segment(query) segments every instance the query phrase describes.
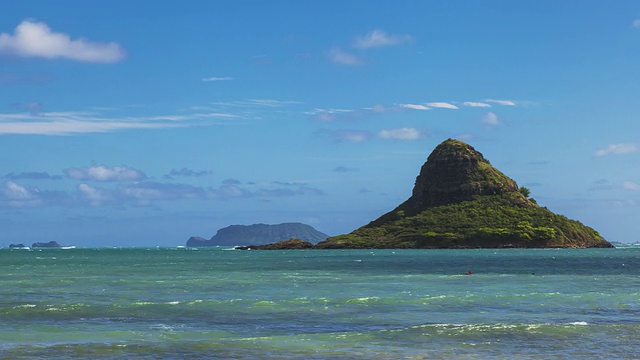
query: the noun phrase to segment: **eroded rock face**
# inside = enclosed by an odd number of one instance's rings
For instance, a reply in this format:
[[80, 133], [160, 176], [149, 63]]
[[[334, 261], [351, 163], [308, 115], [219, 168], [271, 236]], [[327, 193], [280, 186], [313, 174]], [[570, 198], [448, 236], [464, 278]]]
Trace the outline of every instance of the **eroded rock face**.
[[406, 209], [415, 212], [430, 207], [471, 200], [479, 196], [504, 194], [510, 192], [518, 192], [517, 184], [492, 166], [481, 153], [477, 151], [471, 146], [458, 140], [448, 139], [436, 147], [422, 167], [414, 186], [412, 196], [406, 203]]

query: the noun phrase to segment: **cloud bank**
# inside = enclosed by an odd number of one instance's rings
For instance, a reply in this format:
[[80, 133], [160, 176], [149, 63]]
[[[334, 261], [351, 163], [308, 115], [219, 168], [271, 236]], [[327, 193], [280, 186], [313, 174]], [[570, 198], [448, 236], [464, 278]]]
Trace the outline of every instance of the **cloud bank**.
[[77, 180], [89, 180], [105, 182], [120, 181], [138, 181], [146, 178], [147, 176], [142, 172], [138, 170], [124, 166], [107, 167], [103, 166], [89, 166], [91, 167], [73, 168], [64, 169], [64, 172], [69, 178]]
[[58, 180], [62, 177], [55, 175], [51, 175], [46, 172], [23, 172], [18, 174], [14, 173], [9, 173], [2, 176], [6, 179], [13, 180], [23, 180], [27, 179], [34, 180]]
[[87, 133], [101, 133], [125, 130], [142, 129], [157, 129], [209, 125], [217, 125], [210, 119], [233, 119], [241, 117], [233, 114], [216, 112], [202, 113], [195, 113], [184, 115], [168, 115], [137, 117], [121, 117], [109, 118], [86, 112], [40, 112], [36, 114], [28, 113], [0, 113], [0, 135], [47, 135], [54, 136], [73, 135]]
[[24, 57], [36, 57], [50, 59], [56, 59], [60, 58], [93, 63], [115, 63], [125, 58], [126, 52], [118, 43], [112, 42], [105, 43], [97, 42], [92, 42], [82, 38], [73, 40], [66, 34], [53, 32], [45, 23], [31, 20], [25, 20], [15, 28], [14, 34], [0, 33], [0, 54]]

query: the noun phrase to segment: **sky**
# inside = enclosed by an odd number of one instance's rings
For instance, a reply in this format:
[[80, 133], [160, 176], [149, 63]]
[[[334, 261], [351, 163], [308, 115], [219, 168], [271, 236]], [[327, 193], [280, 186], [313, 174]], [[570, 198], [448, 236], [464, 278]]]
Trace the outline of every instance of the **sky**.
[[182, 246], [190, 236], [212, 237], [220, 228], [235, 224], [302, 222], [330, 235], [347, 233], [386, 213], [409, 197], [422, 164], [436, 145], [450, 137], [468, 142], [518, 185], [528, 187], [538, 204], [597, 229], [608, 241], [640, 242], [640, 1], [555, 1], [196, 1], [62, 1], [0, 0], [0, 191], [0, 246], [48, 240], [75, 246]]

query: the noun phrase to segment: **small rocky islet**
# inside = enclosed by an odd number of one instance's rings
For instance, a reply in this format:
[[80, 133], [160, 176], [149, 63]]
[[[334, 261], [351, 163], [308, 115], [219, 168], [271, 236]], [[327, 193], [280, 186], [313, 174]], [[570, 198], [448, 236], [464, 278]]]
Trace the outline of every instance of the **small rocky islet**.
[[[64, 247], [57, 242], [55, 241], [50, 241], [48, 242], [36, 242], [31, 245], [31, 248], [61, 248]], [[29, 248], [28, 246], [22, 243], [13, 243], [9, 245], [9, 248], [14, 249], [22, 249]]]
[[491, 165], [489, 161], [469, 144], [455, 139], [447, 139], [436, 147], [428, 157], [416, 179], [411, 197], [391, 211], [350, 233], [329, 238], [316, 244], [298, 239], [292, 239], [265, 245], [247, 246], [243, 249], [269, 250], [274, 249], [326, 249], [401, 248], [424, 249], [465, 248], [613, 248], [597, 231], [579, 222], [552, 212], [545, 207], [539, 206], [534, 199], [529, 197], [529, 190], [521, 186]]

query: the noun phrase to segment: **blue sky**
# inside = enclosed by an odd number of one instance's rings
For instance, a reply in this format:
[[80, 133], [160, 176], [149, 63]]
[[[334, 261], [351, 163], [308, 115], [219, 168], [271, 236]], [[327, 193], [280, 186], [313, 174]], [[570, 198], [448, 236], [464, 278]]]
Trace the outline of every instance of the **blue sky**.
[[65, 245], [104, 246], [182, 245], [193, 234], [209, 238], [220, 228], [233, 224], [304, 222], [332, 235], [349, 232], [390, 210], [409, 197], [420, 167], [436, 144], [450, 137], [467, 141], [518, 184], [529, 187], [539, 204], [597, 229], [608, 241], [640, 241], [640, 120], [640, 2], [537, 1], [533, 2], [487, 1], [189, 1], [183, 2], [125, 1], [27, 1], [4, 1], [0, 15], [0, 152], [0, 244], [55, 240]]

